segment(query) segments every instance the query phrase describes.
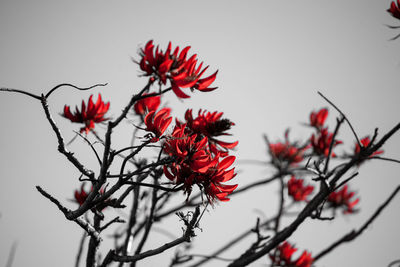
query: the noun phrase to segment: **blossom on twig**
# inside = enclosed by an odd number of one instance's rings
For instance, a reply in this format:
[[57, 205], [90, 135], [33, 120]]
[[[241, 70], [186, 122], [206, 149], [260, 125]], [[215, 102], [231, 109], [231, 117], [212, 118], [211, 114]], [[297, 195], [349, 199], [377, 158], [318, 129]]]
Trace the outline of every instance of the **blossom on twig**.
[[233, 148], [237, 146], [238, 141], [232, 142], [225, 142], [215, 138], [222, 135], [231, 135], [225, 132], [230, 130], [231, 126], [236, 125], [228, 119], [222, 117], [224, 112], [208, 112], [205, 110], [203, 111], [200, 109], [196, 118], [193, 118], [192, 109], [188, 109], [185, 113], [186, 124], [188, 128], [192, 130], [195, 134], [200, 134], [207, 137], [209, 142], [210, 151], [215, 154], [220, 153], [220, 155], [224, 157], [228, 155], [228, 150]]
[[289, 180], [287, 184], [288, 188], [288, 194], [292, 197], [294, 201], [306, 201], [308, 196], [313, 192], [314, 188], [313, 186], [309, 185], [306, 186], [303, 184], [304, 180], [302, 179], [296, 179], [293, 175], [290, 180]]
[[92, 94], [89, 98], [87, 107], [82, 99], [81, 110], [79, 110], [77, 106], [74, 114], [70, 112], [70, 107], [65, 104], [64, 109], [62, 116], [68, 119], [72, 122], [77, 123], [82, 123], [86, 125], [80, 129], [81, 134], [83, 131], [87, 134], [95, 128], [95, 123], [99, 123], [109, 119], [104, 117], [105, 113], [108, 111], [110, 104], [109, 102], [105, 103], [102, 100], [100, 93], [96, 102], [94, 105], [92, 98]]
[[169, 117], [170, 111], [170, 109], [166, 108], [162, 109], [156, 113], [154, 110], [148, 113], [144, 119], [144, 122], [146, 126], [146, 131], [150, 131], [151, 132], [155, 135], [151, 140], [151, 142], [157, 142], [159, 139], [163, 134], [171, 122], [173, 117]]
[[396, 1], [392, 1], [390, 7], [387, 11], [394, 17], [398, 19], [400, 19], [400, 0], [397, 0], [397, 4], [396, 6]]
[[348, 190], [348, 186], [346, 183], [341, 190], [335, 191], [331, 193], [330, 194], [327, 199], [327, 203], [329, 207], [334, 209], [341, 208], [343, 209], [343, 213], [346, 214], [350, 213], [354, 213], [354, 209], [355, 205], [359, 202], [359, 198], [352, 200], [355, 194], [355, 192], [349, 192]]
[[182, 184], [188, 197], [191, 194], [193, 185], [197, 185], [205, 195], [211, 204], [217, 199], [221, 201], [228, 201], [227, 196], [233, 192], [237, 185], [230, 185], [222, 184], [235, 177], [234, 168], [228, 169], [235, 160], [235, 156], [228, 156], [222, 159], [220, 153], [214, 154], [210, 152], [208, 137], [193, 133], [185, 124], [177, 123], [171, 136], [167, 136], [164, 146], [164, 152], [174, 158], [175, 162], [164, 166], [164, 173], [167, 178], [178, 185]]
[[195, 54], [188, 59], [186, 58], [190, 46], [186, 47], [179, 52], [180, 48], [176, 47], [173, 52], [171, 42], [169, 42], [168, 47], [164, 53], [157, 45], [156, 49], [151, 39], [140, 52], [141, 59], [139, 65], [145, 76], [150, 76], [151, 81], [158, 80], [160, 84], [166, 84], [169, 80], [174, 93], [180, 98], [189, 98], [190, 96], [183, 92], [181, 88], [187, 88], [194, 89], [205, 92], [212, 91], [218, 87], [208, 87], [215, 81], [218, 70], [208, 77], [201, 78], [209, 66], [202, 68], [203, 64], [202, 62], [197, 67], [197, 55]]
[[[148, 97], [141, 99], [134, 104], [134, 110], [136, 114], [143, 116], [147, 113], [152, 111], [156, 111], [158, 108], [160, 104], [160, 96], [151, 96], [153, 97]], [[147, 94], [143, 94], [144, 97]]]
[[310, 125], [315, 128], [320, 129], [323, 127], [328, 115], [328, 110], [327, 108], [323, 108], [318, 111], [319, 112], [315, 111], [311, 112], [310, 117]]
[[[362, 147], [356, 142], [354, 149], [354, 156], [360, 154], [361, 150], [369, 146], [371, 141], [369, 137], [370, 136], [367, 136], [360, 140]], [[383, 150], [379, 150], [374, 152], [368, 157], [370, 158], [374, 156], [379, 155], [385, 152]]]
[[286, 241], [277, 247], [275, 251], [271, 254], [269, 254], [269, 256], [272, 262], [272, 266], [289, 267], [311, 267], [312, 263], [313, 263], [313, 259], [310, 253], [305, 250], [300, 256], [297, 260], [292, 260], [292, 255], [298, 250], [288, 242]]
[[[333, 133], [328, 132], [328, 128], [322, 128], [318, 133], [318, 135], [312, 135], [310, 141], [313, 148], [314, 153], [327, 157], [328, 156], [331, 144], [333, 141]], [[342, 144], [342, 141], [338, 140], [334, 140], [334, 142], [332, 146], [332, 150], [334, 149], [333, 148], [340, 144]], [[331, 156], [336, 158], [336, 154], [332, 151]]]

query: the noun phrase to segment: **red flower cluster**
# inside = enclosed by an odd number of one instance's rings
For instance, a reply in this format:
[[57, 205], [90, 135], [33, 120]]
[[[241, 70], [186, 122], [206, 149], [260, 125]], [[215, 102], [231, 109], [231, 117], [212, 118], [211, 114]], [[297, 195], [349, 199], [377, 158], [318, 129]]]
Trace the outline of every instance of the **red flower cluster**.
[[[313, 148], [313, 151], [318, 155], [322, 155], [326, 157], [328, 156], [329, 152], [330, 146], [333, 140], [333, 133], [328, 132], [328, 128], [322, 128], [318, 133], [318, 135], [312, 135], [310, 140]], [[343, 142], [339, 140], [335, 140], [331, 150], [336, 146], [342, 143]], [[332, 157], [336, 157], [336, 155], [333, 151], [331, 154]]]
[[323, 108], [318, 111], [319, 112], [313, 111], [310, 115], [310, 125], [315, 128], [320, 129], [324, 126], [325, 120], [327, 119], [328, 113], [328, 109], [324, 108]]
[[[328, 115], [328, 111], [326, 108], [322, 108], [317, 112], [315, 111], [310, 114], [310, 125], [316, 128], [317, 133], [312, 135], [310, 141], [313, 148], [314, 153], [318, 155], [324, 156], [328, 156], [329, 152], [330, 146], [333, 140], [333, 133], [329, 132], [327, 127], [323, 128], [325, 122]], [[332, 149], [343, 142], [336, 139], [333, 145]], [[336, 157], [336, 155], [333, 151], [331, 154], [332, 157]]]
[[338, 208], [343, 208], [343, 213], [353, 213], [354, 211], [354, 206], [359, 202], [359, 198], [355, 199], [356, 200], [351, 200], [355, 194], [355, 192], [348, 192], [348, 185], [344, 185], [342, 189], [341, 190], [332, 192], [328, 197], [327, 200], [328, 206], [335, 209]]
[[313, 258], [311, 257], [311, 253], [304, 251], [301, 255], [297, 260], [291, 260], [293, 253], [297, 252], [297, 248], [296, 248], [286, 241], [277, 248], [274, 253], [269, 255], [269, 256], [272, 261], [272, 265], [274, 266], [287, 267], [311, 267], [311, 266], [313, 262]]
[[387, 11], [394, 17], [398, 19], [400, 19], [400, 0], [397, 0], [397, 6], [395, 1], [391, 2], [390, 8]]
[[208, 67], [202, 68], [203, 62], [197, 67], [197, 55], [195, 54], [188, 59], [187, 58], [187, 53], [190, 48], [189, 46], [185, 47], [180, 53], [177, 46], [172, 53], [171, 41], [164, 53], [158, 46], [154, 49], [153, 41], [151, 39], [141, 51], [140, 56], [142, 57], [139, 63], [140, 67], [145, 73], [146, 76], [150, 76], [151, 81], [157, 80], [162, 84], [166, 84], [168, 79], [170, 81], [172, 89], [179, 98], [188, 98], [190, 97], [181, 90], [183, 88], [187, 88], [196, 89], [200, 91], [207, 92], [216, 89], [216, 87], [209, 87], [215, 80], [218, 71], [207, 77], [201, 78]]
[[303, 185], [304, 180], [302, 179], [296, 179], [293, 175], [290, 180], [289, 180], [287, 184], [288, 188], [288, 193], [294, 200], [295, 201], [306, 201], [307, 197], [313, 192], [314, 188], [314, 187], [310, 185], [306, 186]]
[[303, 159], [303, 154], [307, 147], [303, 148], [299, 148], [294, 145], [287, 142], [283, 143], [279, 142], [274, 144], [269, 144], [269, 152], [272, 158], [272, 163], [276, 166], [280, 168], [284, 168], [290, 166], [290, 165], [294, 165], [302, 161]]
[[[369, 146], [371, 141], [370, 140], [369, 136], [366, 137], [360, 140], [360, 142], [363, 148], [365, 148]], [[358, 155], [360, 153], [361, 149], [361, 148], [357, 142], [355, 145], [354, 151], [354, 155]], [[384, 153], [384, 151], [382, 150], [377, 151], [373, 152], [371, 156], [370, 157]]]
[[228, 155], [228, 149], [234, 148], [238, 143], [238, 141], [232, 143], [220, 141], [214, 138], [223, 135], [231, 135], [226, 132], [235, 124], [228, 119], [222, 119], [223, 113], [215, 111], [213, 113], [205, 111], [199, 110], [197, 118], [193, 118], [192, 111], [191, 109], [188, 109], [185, 114], [186, 123], [188, 128], [194, 133], [202, 135], [208, 137], [209, 147], [211, 152], [215, 154], [220, 153], [220, 156], [224, 157]]
[[171, 122], [173, 117], [169, 117], [170, 113], [170, 109], [166, 108], [164, 108], [157, 112], [153, 110], [149, 112], [144, 119], [144, 122], [147, 128], [144, 130], [152, 132], [155, 136], [151, 139], [151, 142], [157, 142], [159, 139], [163, 134]]
[[100, 93], [97, 100], [95, 105], [92, 99], [92, 94], [89, 98], [88, 104], [86, 106], [84, 101], [82, 100], [81, 110], [79, 110], [77, 106], [74, 114], [71, 113], [69, 106], [65, 105], [64, 108], [63, 116], [68, 119], [72, 122], [79, 123], [83, 123], [86, 125], [80, 129], [80, 133], [85, 132], [87, 135], [91, 129], [92, 131], [95, 127], [95, 123], [99, 123], [109, 119], [104, 117], [105, 113], [108, 111], [110, 103], [103, 103]]
[[[174, 163], [164, 166], [164, 173], [168, 179], [179, 185], [183, 184], [185, 191], [189, 198], [193, 185], [197, 185], [203, 191], [210, 203], [217, 199], [221, 201], [229, 201], [227, 196], [233, 192], [237, 185], [230, 185], [222, 184], [235, 177], [234, 168], [229, 169], [235, 160], [235, 156], [228, 156], [228, 149], [233, 147], [238, 143], [220, 143], [212, 137], [224, 134], [224, 131], [229, 129], [232, 123], [225, 121], [229, 126], [222, 129], [217, 127], [220, 116], [211, 115], [215, 113], [199, 113], [199, 119], [191, 119], [191, 110], [186, 113], [187, 123], [176, 122], [176, 125], [171, 135], [167, 137], [163, 151], [175, 159]], [[206, 118], [210, 120], [202, 121]]]
[[[137, 114], [143, 116], [147, 113], [152, 111], [156, 111], [158, 108], [160, 104], [160, 96], [154, 96], [152, 97], [147, 97], [142, 99], [138, 101], [134, 104], [134, 110], [136, 113]], [[145, 93], [144, 96], [146, 95]]]

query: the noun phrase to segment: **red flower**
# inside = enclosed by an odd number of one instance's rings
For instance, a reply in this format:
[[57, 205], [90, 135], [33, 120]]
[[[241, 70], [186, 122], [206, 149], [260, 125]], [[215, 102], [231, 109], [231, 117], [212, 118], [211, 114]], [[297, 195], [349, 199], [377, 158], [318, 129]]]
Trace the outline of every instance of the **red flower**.
[[332, 192], [328, 197], [327, 202], [329, 206], [335, 209], [338, 208], [344, 208], [343, 213], [353, 213], [354, 211], [354, 206], [359, 202], [359, 198], [355, 199], [356, 200], [351, 200], [355, 194], [355, 192], [348, 192], [348, 185], [344, 185], [342, 189], [341, 190]]
[[[369, 146], [371, 141], [370, 140], [369, 136], [366, 137], [360, 140], [360, 142], [363, 148], [365, 148]], [[354, 151], [354, 155], [358, 155], [360, 153], [361, 149], [358, 143], [356, 143], [355, 146]], [[378, 151], [376, 151], [371, 154], [370, 157], [384, 153], [383, 149]]]
[[293, 176], [292, 176], [287, 185], [288, 185], [288, 193], [294, 200], [295, 201], [305, 201], [309, 195], [313, 192], [314, 187], [310, 185], [306, 186], [303, 185], [304, 180], [302, 179], [297, 179]]
[[146, 76], [151, 76], [151, 80], [159, 80], [159, 82], [165, 85], [168, 79], [170, 81], [172, 89], [177, 96], [181, 98], [186, 98], [190, 97], [181, 90], [183, 88], [187, 88], [196, 89], [200, 91], [207, 92], [216, 89], [216, 87], [213, 88], [209, 87], [215, 80], [218, 71], [207, 77], [201, 78], [208, 66], [202, 69], [203, 63], [197, 66], [197, 56], [196, 54], [187, 59], [186, 60], [187, 53], [190, 48], [189, 46], [185, 47], [179, 54], [179, 47], [176, 47], [172, 53], [171, 41], [164, 53], [157, 45], [155, 52], [153, 42], [151, 39], [146, 45], [144, 49], [142, 49], [140, 54], [142, 58], [139, 64], [141, 69], [144, 71]]
[[84, 132], [88, 134], [90, 130], [94, 129], [95, 123], [99, 123], [109, 119], [104, 117], [105, 113], [108, 111], [110, 103], [104, 103], [101, 98], [101, 94], [99, 94], [95, 105], [92, 100], [92, 95], [90, 96], [87, 107], [84, 101], [82, 101], [81, 110], [80, 112], [77, 106], [74, 114], [71, 113], [69, 106], [65, 105], [64, 108], [63, 116], [68, 119], [72, 122], [79, 123], [83, 123], [86, 125], [80, 129], [80, 133]]
[[77, 190], [75, 190], [74, 195], [75, 201], [80, 205], [82, 205], [85, 201], [88, 195], [84, 189], [85, 184], [83, 183], [81, 186], [80, 192]]
[[156, 111], [158, 108], [160, 104], [160, 96], [155, 96], [151, 97], [147, 97], [140, 100], [135, 103], [134, 108], [136, 114], [144, 116], [147, 112]]
[[299, 267], [311, 267], [312, 264], [314, 259], [312, 257], [310, 252], [304, 251], [298, 259], [294, 262], [294, 266]]
[[[312, 135], [311, 138], [311, 144], [315, 153], [318, 155], [328, 156], [330, 145], [332, 142], [333, 137], [333, 133], [329, 133], [327, 128], [324, 128], [320, 131], [318, 136]], [[342, 143], [342, 142], [343, 141], [335, 140], [332, 148]], [[332, 157], [336, 157], [335, 153], [331, 152]]]
[[326, 119], [328, 115], [328, 109], [326, 108], [322, 108], [317, 112], [313, 111], [310, 115], [310, 125], [318, 129], [321, 129], [324, 125]]
[[173, 117], [169, 117], [170, 111], [168, 108], [165, 108], [156, 113], [154, 110], [148, 113], [144, 119], [145, 124], [147, 128], [145, 129], [150, 132], [154, 133], [155, 137], [153, 137], [152, 142], [156, 142], [160, 139], [159, 138], [165, 131], [171, 122]]
[[223, 113], [215, 111], [213, 113], [205, 111], [199, 110], [197, 117], [193, 119], [192, 110], [188, 109], [185, 114], [186, 124], [187, 122], [187, 127], [191, 129], [194, 133], [202, 135], [208, 137], [209, 144], [211, 152], [215, 154], [220, 153], [220, 155], [224, 157], [228, 155], [228, 149], [234, 148], [238, 143], [238, 141], [230, 143], [221, 141], [216, 139], [215, 137], [223, 135], [231, 135], [226, 132], [235, 124], [228, 119], [222, 119]]
[[184, 190], [188, 197], [191, 193], [193, 185], [197, 185], [206, 196], [211, 204], [216, 199], [222, 201], [229, 201], [227, 197], [238, 185], [230, 185], [222, 184], [235, 177], [234, 168], [227, 170], [233, 163], [236, 157], [230, 156], [220, 160], [222, 158], [219, 153], [215, 155], [211, 153], [208, 144], [209, 142], [206, 136], [201, 137], [200, 135], [193, 133], [188, 129], [186, 124], [181, 124], [178, 122], [171, 136], [168, 136], [164, 145], [164, 151], [175, 159], [174, 163], [168, 165], [164, 165], [164, 173], [166, 177], [178, 185], [183, 184]]
[[395, 1], [391, 2], [391, 6], [390, 7], [387, 11], [394, 17], [398, 19], [400, 19], [400, 0], [397, 0], [397, 6]]
[[299, 148], [294, 145], [287, 143], [289, 142], [283, 143], [279, 142], [274, 144], [269, 144], [269, 152], [272, 158], [272, 163], [276, 166], [280, 168], [284, 168], [298, 163], [302, 161], [303, 160], [303, 156], [304, 150], [308, 149], [306, 148]]
[[[80, 191], [76, 190], [75, 190], [74, 194], [75, 202], [79, 204], [81, 206], [86, 200], [90, 192], [93, 191], [93, 186], [91, 187], [91, 191], [89, 192], [87, 192], [84, 190], [85, 184], [84, 182], [81, 186], [81, 187]], [[100, 189], [100, 194], [103, 194], [104, 192], [104, 188]]]
[[274, 266], [287, 267], [311, 267], [312, 261], [313, 263], [313, 258], [311, 257], [311, 253], [304, 251], [300, 257], [295, 261], [291, 259], [292, 255], [298, 250], [288, 242], [286, 240], [284, 243], [277, 247], [277, 248], [274, 253], [269, 255], [269, 256], [272, 261], [272, 265]]

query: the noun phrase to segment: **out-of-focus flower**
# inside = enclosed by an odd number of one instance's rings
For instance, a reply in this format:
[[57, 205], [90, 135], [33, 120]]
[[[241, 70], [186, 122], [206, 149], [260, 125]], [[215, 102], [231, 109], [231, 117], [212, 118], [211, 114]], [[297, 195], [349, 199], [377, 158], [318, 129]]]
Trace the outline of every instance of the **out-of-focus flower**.
[[[367, 136], [360, 140], [361, 145], [365, 148], [366, 147], [369, 145], [370, 145], [371, 140], [370, 140], [369, 136]], [[354, 151], [354, 155], [358, 155], [360, 153], [361, 149], [361, 148], [357, 142], [355, 145]], [[373, 152], [370, 157], [384, 153], [384, 151], [383, 150], [380, 150]]]
[[81, 186], [81, 187], [80, 191], [76, 190], [75, 189], [74, 195], [75, 201], [80, 205], [82, 205], [85, 201], [88, 195], [88, 194], [84, 189], [85, 184], [83, 183]]
[[[134, 104], [134, 109], [136, 113], [137, 114], [143, 116], [147, 113], [152, 111], [156, 111], [158, 108], [160, 104], [160, 96], [154, 96], [152, 97], [147, 97], [142, 99], [138, 101]], [[144, 96], [146, 95], [145, 93]]]
[[166, 84], [169, 79], [172, 89], [179, 98], [186, 98], [191, 97], [182, 91], [182, 88], [190, 88], [205, 92], [214, 90], [217, 87], [208, 87], [215, 81], [218, 70], [208, 77], [201, 78], [208, 67], [202, 68], [203, 63], [201, 63], [197, 66], [198, 61], [196, 54], [187, 59], [187, 53], [191, 46], [186, 47], [179, 53], [179, 47], [176, 47], [172, 53], [171, 41], [164, 53], [158, 46], [154, 49], [153, 41], [151, 39], [140, 52], [141, 59], [139, 63], [140, 67], [145, 73], [146, 76], [150, 76], [151, 81], [157, 80], [162, 84]]
[[[93, 191], [93, 186], [92, 186], [90, 191], [86, 192], [84, 188], [85, 187], [85, 183], [82, 183], [80, 191], [76, 190], [75, 190], [74, 194], [75, 202], [79, 204], [81, 206], [86, 200], [90, 192]], [[102, 194], [104, 193], [104, 189], [102, 188], [101, 188], [99, 193]]]
[[387, 11], [394, 17], [398, 19], [400, 19], [400, 0], [397, 0], [397, 4], [396, 6], [396, 1], [392, 1], [390, 7]]
[[299, 258], [295, 261], [291, 259], [293, 254], [297, 251], [297, 248], [296, 248], [289, 243], [289, 242], [286, 241], [279, 246], [278, 246], [274, 253], [270, 254], [269, 255], [270, 258], [272, 262], [273, 266], [288, 267], [311, 267], [312, 261], [313, 263], [313, 258], [311, 257], [311, 253], [304, 251]]
[[226, 132], [235, 124], [228, 119], [222, 119], [223, 112], [210, 112], [199, 110], [197, 118], [193, 118], [192, 111], [191, 109], [188, 109], [185, 114], [185, 116], [187, 127], [191, 129], [194, 133], [202, 135], [208, 137], [209, 144], [211, 152], [215, 154], [220, 153], [221, 156], [224, 157], [228, 155], [228, 149], [232, 149], [238, 145], [238, 141], [230, 143], [231, 142], [224, 142], [215, 138], [222, 135], [231, 135]]
[[348, 185], [344, 185], [342, 189], [331, 193], [330, 194], [327, 199], [327, 204], [328, 202], [329, 207], [336, 209], [338, 208], [342, 208], [343, 209], [343, 213], [353, 213], [355, 205], [359, 202], [359, 198], [352, 200], [355, 194], [355, 192], [349, 192], [348, 189]]
[[321, 129], [324, 125], [326, 119], [328, 115], [328, 110], [327, 108], [323, 108], [318, 111], [319, 112], [315, 111], [311, 112], [310, 117], [310, 125], [318, 129]]
[[94, 105], [92, 98], [92, 94], [89, 98], [87, 107], [82, 99], [81, 110], [79, 110], [77, 106], [74, 114], [71, 113], [69, 106], [65, 105], [64, 110], [62, 115], [67, 118], [72, 122], [85, 124], [85, 126], [80, 129], [80, 133], [84, 132], [88, 134], [90, 130], [93, 130], [95, 126], [95, 123], [99, 123], [109, 119], [104, 117], [105, 113], [108, 111], [110, 104], [109, 102], [105, 103], [102, 100], [100, 93], [96, 102]]
[[310, 185], [304, 186], [306, 185], [303, 185], [304, 180], [302, 179], [296, 179], [293, 175], [287, 184], [288, 188], [288, 193], [294, 200], [295, 201], [305, 201], [309, 195], [313, 192], [314, 188], [314, 187]]
[[[327, 128], [322, 128], [319, 132], [317, 136], [313, 134], [311, 137], [310, 141], [313, 148], [314, 153], [318, 155], [328, 156], [329, 152], [330, 146], [333, 140], [333, 133], [329, 133]], [[333, 144], [332, 149], [338, 145], [342, 143], [343, 142], [339, 140], [335, 140]], [[336, 155], [333, 151], [331, 154], [332, 157], [336, 157]]]
[[146, 130], [151, 132], [155, 135], [152, 139], [151, 142], [157, 142], [161, 136], [165, 131], [171, 122], [173, 117], [169, 117], [170, 111], [168, 108], [164, 108], [157, 112], [153, 110], [154, 111], [149, 112], [144, 119], [145, 124], [146, 126]]
[[303, 148], [299, 148], [294, 145], [287, 142], [285, 143], [278, 142], [278, 143], [273, 144], [269, 144], [269, 152], [272, 158], [272, 163], [276, 166], [280, 168], [285, 168], [289, 166], [294, 165], [302, 161], [304, 152], [307, 148], [307, 147]]
[[294, 262], [294, 266], [299, 267], [311, 267], [314, 260], [311, 255], [311, 253], [304, 251], [298, 259]]

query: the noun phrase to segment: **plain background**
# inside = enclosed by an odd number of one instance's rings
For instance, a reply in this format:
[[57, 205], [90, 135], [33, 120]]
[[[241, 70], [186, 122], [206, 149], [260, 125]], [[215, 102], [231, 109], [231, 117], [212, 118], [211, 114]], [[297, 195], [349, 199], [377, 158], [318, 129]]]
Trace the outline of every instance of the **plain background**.
[[[139, 67], [130, 60], [138, 57], [137, 52], [150, 38], [164, 50], [169, 41], [182, 47], [191, 44], [190, 54], [194, 53], [210, 67], [209, 74], [218, 69], [216, 84], [220, 89], [210, 93], [195, 92], [189, 100], [180, 101], [171, 93], [164, 99], [180, 119], [187, 108], [224, 111], [225, 116], [236, 123], [231, 140], [240, 140], [236, 151], [239, 174], [233, 182], [243, 185], [268, 176], [272, 170], [267, 166], [240, 164], [247, 159], [268, 160], [262, 134], [266, 133], [272, 141], [281, 139], [286, 128], [291, 127], [291, 138], [304, 140], [310, 136], [310, 130], [302, 126], [311, 111], [328, 105], [316, 92], [321, 91], [344, 111], [361, 137], [372, 133], [377, 126], [381, 135], [400, 121], [399, 104], [400, 41], [387, 41], [400, 32], [384, 25], [400, 25], [400, 21], [393, 18], [386, 11], [391, 1], [231, 1], [91, 1], [34, 1], [0, 0], [0, 86], [21, 89], [40, 94], [65, 81], [82, 87], [107, 81], [108, 87], [85, 92], [64, 88], [52, 95], [49, 101], [52, 113], [67, 141], [71, 139], [79, 128], [60, 116], [64, 104], [74, 105], [100, 91], [104, 99], [111, 101], [110, 116], [116, 116], [128, 101], [130, 95], [143, 87], [147, 80], [138, 77]], [[35, 186], [40, 185], [72, 209], [77, 206], [70, 201], [78, 184], [79, 173], [57, 151], [57, 141], [46, 120], [40, 104], [33, 99], [18, 94], [0, 93], [1, 136], [0, 141], [0, 265], [4, 266], [13, 241], [18, 243], [14, 266], [73, 266], [82, 231], [75, 223], [67, 221], [57, 208], [36, 191]], [[333, 222], [306, 221], [290, 239], [302, 250], [306, 249], [316, 254], [340, 236], [364, 222], [399, 182], [399, 165], [390, 162], [374, 161], [361, 167], [360, 174], [351, 185], [361, 198], [359, 214], [352, 216], [340, 216]], [[277, 188], [272, 186], [259, 188], [208, 210], [202, 221], [202, 229], [193, 243], [193, 253], [207, 254], [255, 224], [257, 216], [266, 218], [275, 212], [277, 205]], [[400, 258], [398, 242], [400, 237], [399, 222], [400, 199], [396, 198], [393, 202], [363, 235], [353, 242], [342, 246], [318, 262], [318, 266], [386, 266], [392, 261]], [[174, 216], [158, 226], [146, 248], [156, 247], [172, 239], [164, 230], [177, 237], [181, 234], [181, 222]], [[94, 168], [96, 162], [89, 149], [80, 139], [69, 146], [84, 163]], [[173, 250], [142, 262], [138, 266], [168, 266]], [[354, 140], [348, 128], [343, 126], [339, 136], [345, 143], [337, 152], [352, 151]], [[385, 146], [385, 156], [400, 159], [398, 133]], [[222, 256], [234, 259], [254, 240], [254, 236]], [[114, 145], [119, 148], [129, 143], [130, 134], [121, 130], [115, 134]], [[329, 123], [333, 129], [337, 114], [331, 109]], [[251, 266], [267, 266], [268, 261], [265, 257]], [[220, 261], [211, 261], [207, 266], [224, 266]], [[176, 203], [184, 202], [184, 195], [179, 195]], [[101, 249], [104, 254], [108, 248], [106, 242]], [[131, 129], [128, 123], [122, 129]]]

